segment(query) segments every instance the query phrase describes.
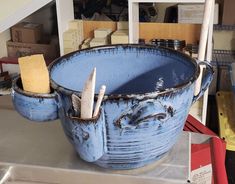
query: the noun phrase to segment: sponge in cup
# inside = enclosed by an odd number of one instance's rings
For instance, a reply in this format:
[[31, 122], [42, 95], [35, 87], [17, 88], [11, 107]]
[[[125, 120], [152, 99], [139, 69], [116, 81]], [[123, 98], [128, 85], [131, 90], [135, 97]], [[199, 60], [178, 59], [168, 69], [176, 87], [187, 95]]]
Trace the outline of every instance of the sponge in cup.
[[49, 74], [43, 55], [39, 54], [35, 55], [23, 57], [20, 57], [18, 60], [20, 69], [21, 77], [23, 88], [26, 91], [36, 93], [42, 93], [47, 94], [45, 93], [50, 93], [50, 87]]

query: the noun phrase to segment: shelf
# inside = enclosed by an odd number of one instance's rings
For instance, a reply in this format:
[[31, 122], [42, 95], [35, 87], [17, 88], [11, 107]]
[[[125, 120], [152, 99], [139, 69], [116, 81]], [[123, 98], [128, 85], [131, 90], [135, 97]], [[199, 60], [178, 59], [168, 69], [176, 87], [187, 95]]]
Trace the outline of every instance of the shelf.
[[214, 30], [223, 31], [235, 31], [235, 25], [214, 25]]
[[229, 66], [233, 63], [235, 63], [235, 51], [229, 50], [213, 50], [213, 61], [216, 62], [217, 65], [220, 66]]
[[31, 14], [49, 3], [53, 1], [51, 0], [1, 0], [0, 5], [0, 33], [1, 33], [17, 23], [21, 20], [25, 18]]
[[206, 1], [204, 0], [129, 0], [128, 2], [129, 10], [128, 8], [129, 16], [129, 43], [138, 43], [139, 35], [139, 3], [175, 3], [203, 3]]
[[202, 98], [197, 101], [191, 106], [189, 114], [191, 115], [199, 121], [201, 122], [202, 120], [202, 114], [203, 104], [203, 100]]

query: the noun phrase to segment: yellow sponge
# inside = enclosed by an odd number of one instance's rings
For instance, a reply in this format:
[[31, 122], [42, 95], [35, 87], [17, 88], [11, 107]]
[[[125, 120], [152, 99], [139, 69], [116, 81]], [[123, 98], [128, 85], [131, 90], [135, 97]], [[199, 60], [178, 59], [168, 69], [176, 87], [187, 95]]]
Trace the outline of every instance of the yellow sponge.
[[30, 56], [22, 57], [18, 59], [20, 70], [23, 87], [24, 90], [27, 91], [37, 93], [50, 93], [50, 89], [49, 74], [43, 55], [34, 55]]

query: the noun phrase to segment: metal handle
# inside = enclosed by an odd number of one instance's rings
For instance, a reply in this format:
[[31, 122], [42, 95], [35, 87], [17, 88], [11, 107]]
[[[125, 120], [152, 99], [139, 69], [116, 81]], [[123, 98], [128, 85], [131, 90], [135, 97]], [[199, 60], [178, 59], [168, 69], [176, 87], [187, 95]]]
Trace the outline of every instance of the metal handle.
[[[202, 81], [199, 93], [193, 97], [193, 99], [192, 103], [196, 102], [204, 93], [206, 91], [210, 84], [213, 78], [213, 76], [214, 72], [212, 66], [208, 63], [210, 62], [203, 61], [201, 61], [197, 64], [200, 65], [204, 65], [206, 66], [205, 69], [202, 79]], [[202, 70], [201, 72], [203, 72]]]
[[119, 118], [117, 118], [114, 122], [115, 125], [122, 129], [125, 128], [139, 128], [142, 126], [149, 126], [151, 122], [151, 124], [160, 124], [170, 116], [168, 115], [173, 116], [174, 112], [173, 108], [171, 106], [169, 107], [163, 105], [158, 101], [155, 99], [151, 99], [139, 102], [138, 102], [122, 113]]

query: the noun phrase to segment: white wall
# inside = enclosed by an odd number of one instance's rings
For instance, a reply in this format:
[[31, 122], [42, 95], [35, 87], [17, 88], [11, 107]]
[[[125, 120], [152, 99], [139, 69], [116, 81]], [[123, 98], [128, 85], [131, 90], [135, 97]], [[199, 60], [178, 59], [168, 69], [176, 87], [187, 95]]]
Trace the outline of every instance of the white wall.
[[0, 34], [0, 57], [4, 57], [7, 56], [6, 40], [7, 41], [11, 39], [10, 33], [10, 30], [9, 29], [1, 33]]
[[157, 10], [158, 14], [157, 22], [161, 22], [160, 23], [164, 22], [165, 12], [166, 8], [172, 6], [176, 4], [174, 3], [155, 3], [155, 6]]
[[[25, 21], [30, 22], [43, 24], [44, 33], [47, 34], [51, 34], [53, 27], [53, 14], [51, 10], [51, 8], [55, 3], [56, 2], [52, 2], [37, 11], [21, 21]], [[56, 19], [56, 14], [55, 17]]]

